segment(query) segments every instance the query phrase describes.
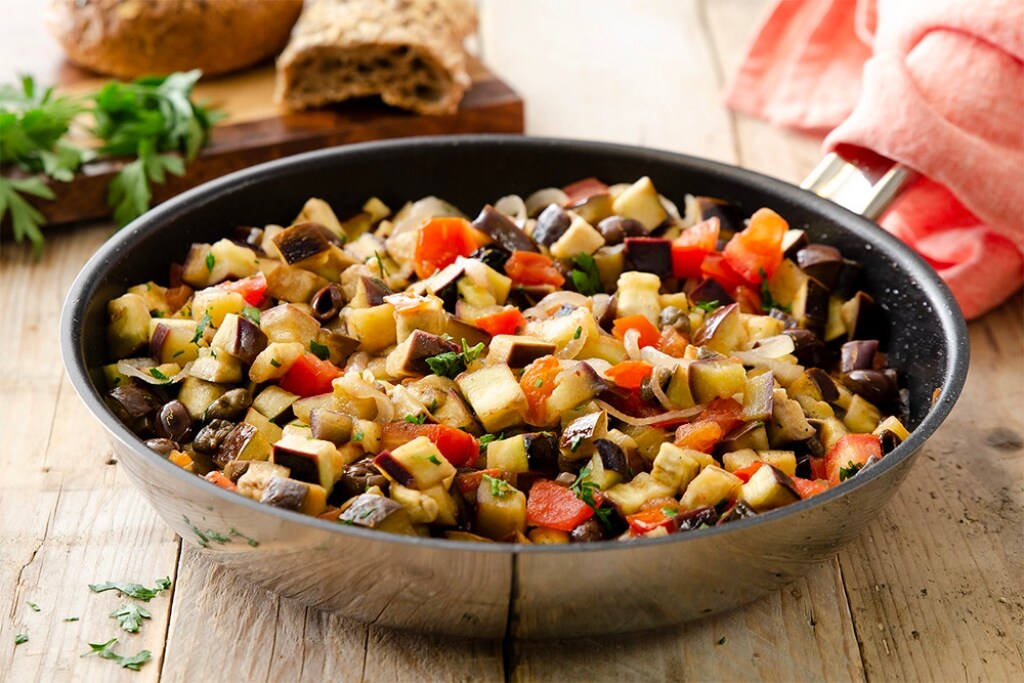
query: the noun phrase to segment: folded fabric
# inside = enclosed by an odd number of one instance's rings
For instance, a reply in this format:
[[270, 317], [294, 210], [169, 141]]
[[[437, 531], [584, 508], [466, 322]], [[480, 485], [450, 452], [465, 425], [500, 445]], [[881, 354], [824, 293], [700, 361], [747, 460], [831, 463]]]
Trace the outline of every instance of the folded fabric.
[[880, 220], [881, 225], [920, 252], [947, 281], [968, 319], [979, 315], [1002, 302], [1024, 284], [1024, 2], [1012, 0], [782, 0], [770, 8], [726, 96], [727, 105], [783, 126], [828, 134], [823, 149], [848, 154], [861, 147], [915, 169], [922, 177], [906, 189]]

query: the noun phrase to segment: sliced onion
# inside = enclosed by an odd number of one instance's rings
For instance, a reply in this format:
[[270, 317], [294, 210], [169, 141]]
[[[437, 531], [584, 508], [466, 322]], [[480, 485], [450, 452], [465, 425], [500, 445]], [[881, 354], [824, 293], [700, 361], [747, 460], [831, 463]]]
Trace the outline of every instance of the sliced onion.
[[737, 358], [745, 365], [756, 367], [764, 367], [770, 369], [775, 377], [782, 385], [786, 386], [800, 377], [804, 369], [801, 365], [783, 360], [765, 357], [753, 351], [736, 351], [730, 355]]
[[607, 312], [611, 304], [612, 298], [610, 295], [603, 293], [599, 293], [592, 296], [592, 312], [595, 320], [599, 322]]
[[556, 354], [557, 358], [570, 359], [575, 358], [579, 353], [588, 340], [589, 332], [581, 326], [579, 338], [573, 338], [560, 350]]
[[346, 373], [360, 373], [368, 367], [368, 364], [371, 359], [370, 354], [364, 351], [360, 351], [351, 355], [348, 360], [345, 367], [343, 368]]
[[372, 398], [377, 406], [377, 414], [375, 421], [382, 424], [390, 422], [393, 418], [395, 413], [393, 405], [384, 392], [355, 372], [350, 372], [339, 378], [334, 380], [347, 394], [356, 399]]
[[490, 291], [490, 287], [488, 273], [488, 267], [482, 261], [459, 256], [455, 262], [458, 267], [462, 267], [467, 277], [476, 284]]
[[525, 206], [529, 216], [536, 216], [548, 206], [553, 203], [563, 207], [569, 200], [568, 195], [559, 188], [552, 187], [540, 189], [534, 192], [525, 199]]
[[428, 301], [428, 297], [424, 296], [411, 295], [406, 293], [399, 293], [383, 296], [385, 302], [391, 304], [397, 311], [414, 309], [422, 305]]
[[639, 345], [640, 331], [634, 328], [631, 328], [625, 332], [623, 341], [625, 349], [630, 360], [640, 360], [641, 356]]
[[663, 407], [669, 410], [676, 408], [676, 405], [668, 398], [661, 385], [661, 379], [658, 375], [667, 372], [671, 375], [671, 370], [664, 366], [655, 366], [648, 385], [655, 396]]
[[687, 194], [684, 200], [684, 213], [681, 222], [681, 227], [686, 228], [694, 226], [703, 220], [703, 212], [695, 196]]
[[547, 295], [534, 306], [523, 311], [524, 318], [535, 320], [547, 320], [565, 304], [577, 309], [581, 307], [589, 309], [593, 303], [590, 298], [576, 292], [562, 290]]
[[518, 195], [513, 194], [504, 196], [497, 200], [493, 206], [496, 210], [512, 219], [518, 227], [523, 228], [528, 217], [528, 213], [526, 205], [523, 199]]
[[427, 196], [403, 207], [395, 217], [391, 233], [391, 238], [408, 231], [418, 229], [425, 220], [436, 217], [465, 217], [465, 215], [455, 207], [444, 200], [434, 196]]
[[620, 411], [609, 404], [598, 399], [595, 403], [613, 417], [632, 426], [648, 426], [677, 421], [686, 421], [700, 414], [706, 406], [700, 405], [686, 409], [669, 411], [661, 414], [645, 418], [634, 417]]
[[688, 366], [691, 361], [686, 359], [680, 359], [664, 353], [651, 346], [640, 349], [640, 360], [648, 363], [656, 367], [664, 367], [673, 368], [680, 365]]
[[795, 346], [792, 337], [782, 334], [762, 339], [757, 341], [752, 351], [760, 355], [770, 358], [777, 359], [793, 353]]
[[603, 379], [610, 382], [614, 382], [611, 378], [606, 374], [613, 366], [610, 362], [602, 358], [591, 358], [586, 360], [587, 364]]
[[149, 373], [149, 370], [159, 366], [149, 358], [143, 359], [127, 359], [118, 361], [117, 368], [120, 373], [135, 378], [140, 379], [149, 384], [156, 385], [164, 385], [173, 384], [181, 381], [188, 376], [192, 363], [188, 363], [176, 373], [166, 379], [160, 379]]
[[675, 221], [681, 221], [681, 216], [678, 207], [673, 201], [664, 196], [659, 194], [659, 200], [665, 210]]

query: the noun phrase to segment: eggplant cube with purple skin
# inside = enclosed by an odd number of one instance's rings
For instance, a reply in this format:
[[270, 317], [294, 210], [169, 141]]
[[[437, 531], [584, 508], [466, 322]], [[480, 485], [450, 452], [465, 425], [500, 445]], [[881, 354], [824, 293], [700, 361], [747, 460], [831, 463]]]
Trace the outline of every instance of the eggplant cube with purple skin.
[[231, 312], [225, 316], [211, 343], [211, 347], [224, 352], [239, 360], [246, 365], [251, 365], [259, 354], [268, 346], [268, 336], [260, 327], [249, 320]]
[[448, 484], [454, 477], [456, 470], [426, 436], [420, 436], [391, 451], [383, 451], [374, 458], [374, 463], [383, 475], [403, 486], [422, 491], [443, 483]]
[[340, 474], [341, 465], [340, 456], [334, 444], [328, 441], [308, 438], [296, 435], [285, 435], [281, 440], [274, 444], [273, 449], [272, 462], [290, 468], [292, 478], [302, 481], [318, 484], [329, 492]]
[[470, 373], [463, 373], [456, 378], [457, 385], [487, 431], [496, 434], [506, 428], [523, 423], [523, 414], [527, 406], [526, 396], [512, 372], [508, 366], [499, 364], [486, 367]]
[[740, 497], [752, 508], [758, 512], [762, 512], [789, 504], [801, 500], [790, 477], [777, 468], [771, 465], [766, 465], [759, 468], [740, 489]]

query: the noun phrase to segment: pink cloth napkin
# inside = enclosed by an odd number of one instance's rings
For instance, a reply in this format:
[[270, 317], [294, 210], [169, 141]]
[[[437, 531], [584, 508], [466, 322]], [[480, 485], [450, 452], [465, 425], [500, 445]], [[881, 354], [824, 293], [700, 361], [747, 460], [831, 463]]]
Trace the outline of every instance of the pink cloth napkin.
[[881, 217], [880, 224], [921, 253], [948, 283], [968, 318], [976, 317], [1002, 302], [1024, 284], [1024, 0], [779, 0], [769, 11], [726, 95], [727, 105], [782, 126], [826, 134], [824, 151], [863, 148], [906, 165], [922, 174]]

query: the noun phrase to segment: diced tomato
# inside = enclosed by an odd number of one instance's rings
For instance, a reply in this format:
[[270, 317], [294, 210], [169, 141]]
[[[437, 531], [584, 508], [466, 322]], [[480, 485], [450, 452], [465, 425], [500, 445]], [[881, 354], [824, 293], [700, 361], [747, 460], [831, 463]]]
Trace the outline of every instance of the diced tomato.
[[568, 196], [567, 207], [590, 198], [597, 195], [607, 194], [609, 189], [606, 184], [594, 177], [589, 177], [576, 182], [562, 188]]
[[339, 368], [326, 360], [322, 360], [312, 353], [308, 352], [299, 357], [280, 381], [281, 388], [303, 397], [307, 397], [331, 392], [333, 379], [343, 376], [344, 372]]
[[237, 490], [237, 485], [233, 482], [221, 472], [216, 470], [213, 470], [203, 477], [208, 481], [226, 490], [233, 491]]
[[625, 389], [639, 389], [643, 380], [651, 375], [653, 371], [653, 366], [648, 363], [641, 361], [627, 361], [616, 364], [605, 372], [615, 383], [618, 386]]
[[657, 345], [658, 350], [676, 358], [682, 358], [690, 341], [687, 336], [678, 331], [675, 327], [669, 326], [665, 326], [663, 329]]
[[843, 480], [856, 473], [872, 457], [879, 458], [883, 456], [881, 445], [879, 438], [871, 434], [848, 434], [839, 438], [825, 456], [827, 479], [831, 486], [836, 486]]
[[536, 360], [526, 368], [520, 380], [520, 386], [527, 399], [528, 409], [526, 417], [526, 423], [539, 426], [544, 426], [546, 415], [546, 400], [554, 390], [555, 386], [554, 381], [561, 369], [558, 359], [553, 356], [546, 356]]
[[539, 253], [524, 251], [515, 251], [505, 265], [505, 273], [515, 282], [522, 285], [542, 285], [549, 284], [559, 287], [563, 285], [565, 281], [564, 277], [559, 271], [551, 258]]
[[814, 480], [827, 480], [827, 476], [826, 457], [813, 457], [809, 459], [811, 475]]
[[568, 488], [548, 480], [537, 480], [530, 489], [527, 501], [527, 522], [533, 526], [540, 526], [567, 531], [571, 531], [594, 515], [594, 510], [580, 499]]
[[697, 421], [712, 421], [717, 423], [721, 428], [725, 436], [745, 422], [742, 417], [743, 405], [731, 398], [718, 398], [711, 401], [700, 415]]
[[655, 506], [647, 506], [639, 512], [627, 516], [626, 519], [632, 531], [637, 534], [645, 534], [663, 526], [671, 532], [677, 530], [675, 518], [679, 513], [678, 504], [661, 503]]
[[761, 461], [757, 461], [745, 467], [736, 470], [732, 473], [741, 479], [745, 483], [749, 481], [750, 479], [759, 469], [768, 463]]
[[467, 219], [452, 217], [431, 218], [419, 229], [414, 256], [414, 267], [418, 277], [425, 278], [454, 262], [458, 256], [467, 256], [483, 243], [479, 232], [473, 229]]
[[511, 307], [506, 310], [496, 313], [476, 318], [474, 322], [476, 326], [485, 330], [493, 336], [503, 334], [509, 335], [514, 334], [525, 322], [522, 314], [517, 308]]
[[824, 480], [812, 480], [795, 477], [791, 477], [798, 494], [804, 499], [812, 497], [828, 490], [829, 486]]
[[725, 260], [722, 254], [716, 253], [709, 253], [705, 258], [701, 265], [701, 273], [704, 277], [713, 279], [717, 282], [731, 294], [739, 286], [747, 284], [746, 280], [729, 265]]
[[701, 265], [705, 257], [716, 249], [720, 230], [720, 223], [718, 217], [712, 217], [685, 230], [672, 243], [673, 272], [676, 277], [683, 278], [702, 277]]
[[248, 304], [252, 306], [260, 306], [263, 302], [265, 292], [267, 288], [267, 281], [263, 272], [259, 272], [251, 276], [234, 281], [222, 283], [219, 287], [223, 289], [241, 294]]
[[420, 436], [425, 436], [435, 445], [445, 458], [455, 467], [466, 467], [474, 465], [479, 455], [479, 442], [471, 435], [451, 426], [439, 424], [417, 424], [403, 421], [389, 423], [384, 426], [382, 436], [381, 449], [391, 451]]
[[660, 334], [657, 328], [644, 315], [635, 315], [617, 319], [613, 323], [612, 334], [620, 340], [624, 340], [626, 332], [631, 329], [635, 329], [641, 334], [637, 345], [641, 348], [649, 346], [656, 346], [660, 338]]
[[771, 275], [781, 262], [783, 256], [782, 242], [789, 225], [782, 217], [770, 209], [762, 208], [755, 212], [744, 230], [734, 235], [726, 245], [722, 253], [725, 259], [732, 268], [748, 281], [755, 284], [760, 283], [763, 277]]
[[469, 472], [460, 473], [456, 475], [454, 484], [458, 491], [464, 496], [474, 498], [477, 490], [485, 474], [494, 478], [501, 478], [501, 471], [495, 467], [486, 469]]
[[675, 444], [682, 448], [687, 448], [703, 452], [710, 453], [715, 444], [723, 437], [724, 433], [720, 425], [712, 420], [703, 420], [681, 425], [676, 431]]

